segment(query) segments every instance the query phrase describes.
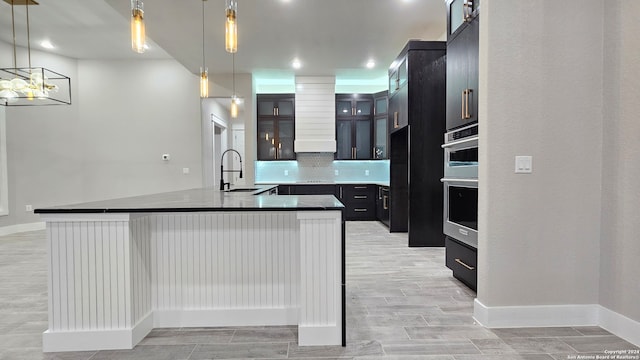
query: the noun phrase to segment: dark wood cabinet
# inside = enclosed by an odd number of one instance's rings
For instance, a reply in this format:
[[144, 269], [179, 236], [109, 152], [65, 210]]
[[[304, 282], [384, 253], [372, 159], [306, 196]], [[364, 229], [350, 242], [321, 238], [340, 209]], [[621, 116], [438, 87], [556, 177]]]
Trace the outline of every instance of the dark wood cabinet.
[[450, 130], [471, 124], [478, 121], [478, 71], [479, 45], [479, 17], [475, 17], [460, 31], [453, 37], [448, 40], [447, 48], [447, 129]]
[[278, 195], [283, 195], [336, 195], [336, 186], [329, 184], [294, 184], [290, 185], [278, 185]]
[[[443, 187], [440, 180], [443, 176], [444, 154], [441, 146], [445, 129], [446, 115], [446, 42], [409, 41], [396, 60], [398, 64], [405, 62], [407, 74], [406, 84], [389, 97], [389, 118], [392, 122], [396, 116], [398, 124], [409, 124], [396, 127], [391, 123], [390, 146], [390, 231], [396, 232], [408, 231], [409, 246], [444, 246], [443, 223]], [[394, 69], [390, 69], [390, 76], [394, 76]]]
[[379, 93], [374, 94], [374, 109], [373, 132], [373, 159], [387, 159], [389, 146], [388, 139], [389, 132], [388, 117], [388, 91], [384, 91]]
[[376, 220], [376, 185], [365, 184], [350, 185], [337, 185], [337, 197], [345, 206], [345, 220]]
[[389, 187], [387, 186], [377, 185], [376, 208], [376, 216], [377, 220], [381, 222], [387, 226], [389, 226]]
[[352, 159], [356, 159], [360, 160], [373, 158], [373, 149], [372, 145], [373, 135], [373, 125], [374, 99], [371, 94], [336, 94], [336, 138], [337, 150], [334, 158], [341, 160]]
[[446, 237], [445, 245], [446, 247], [446, 266], [453, 271], [453, 276], [475, 291], [477, 286], [477, 249], [450, 237]]
[[257, 94], [258, 113], [257, 120], [257, 160], [288, 160], [295, 159], [296, 155], [294, 151], [295, 129], [295, 99], [293, 94]]

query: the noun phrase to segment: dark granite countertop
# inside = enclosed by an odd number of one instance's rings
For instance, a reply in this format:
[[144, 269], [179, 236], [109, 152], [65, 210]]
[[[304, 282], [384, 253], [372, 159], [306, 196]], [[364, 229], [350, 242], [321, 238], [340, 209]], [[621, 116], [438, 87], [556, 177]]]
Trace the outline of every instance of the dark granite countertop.
[[276, 186], [262, 186], [258, 185], [251, 187], [259, 190], [245, 192], [241, 191], [233, 192], [221, 191], [216, 188], [202, 188], [155, 194], [145, 195], [123, 198], [35, 209], [35, 213], [43, 214], [62, 213], [140, 213], [163, 212], [191, 212], [214, 211], [260, 211], [343, 210], [343, 204], [333, 196], [329, 195], [268, 195], [268, 191]]

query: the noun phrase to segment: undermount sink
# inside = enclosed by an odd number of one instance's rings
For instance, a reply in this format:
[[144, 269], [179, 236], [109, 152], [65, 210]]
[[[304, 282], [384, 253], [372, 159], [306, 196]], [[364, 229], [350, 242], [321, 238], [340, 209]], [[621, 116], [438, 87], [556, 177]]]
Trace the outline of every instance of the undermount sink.
[[258, 190], [258, 188], [233, 188], [235, 189], [225, 190], [228, 192], [252, 192]]

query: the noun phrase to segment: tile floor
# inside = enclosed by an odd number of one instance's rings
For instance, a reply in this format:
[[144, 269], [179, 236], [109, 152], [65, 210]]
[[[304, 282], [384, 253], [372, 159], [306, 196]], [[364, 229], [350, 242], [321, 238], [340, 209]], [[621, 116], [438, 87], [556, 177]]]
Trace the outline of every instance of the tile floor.
[[297, 347], [295, 327], [178, 329], [156, 329], [132, 350], [42, 354], [41, 349], [41, 334], [47, 327], [46, 240], [44, 231], [25, 233], [0, 237], [0, 359], [120, 360], [135, 359], [171, 360], [176, 359], [297, 359], [422, 360], [518, 360], [567, 360], [576, 355], [603, 355], [604, 350], [639, 349], [597, 327], [580, 327], [505, 329], [486, 329], [474, 324], [471, 314], [474, 293], [453, 278], [444, 264], [444, 248], [408, 248], [406, 234], [391, 234], [378, 222], [348, 222], [347, 227], [347, 333], [348, 347]]

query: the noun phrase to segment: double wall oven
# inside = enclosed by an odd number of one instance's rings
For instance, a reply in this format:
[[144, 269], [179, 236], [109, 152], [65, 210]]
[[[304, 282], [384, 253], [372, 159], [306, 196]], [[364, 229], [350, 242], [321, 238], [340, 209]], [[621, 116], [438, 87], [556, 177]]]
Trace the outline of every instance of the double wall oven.
[[450, 131], [445, 134], [445, 142], [442, 146], [444, 150], [445, 162], [443, 183], [444, 187], [444, 217], [443, 230], [446, 235], [477, 249], [477, 234], [478, 192], [478, 123], [470, 125]]

